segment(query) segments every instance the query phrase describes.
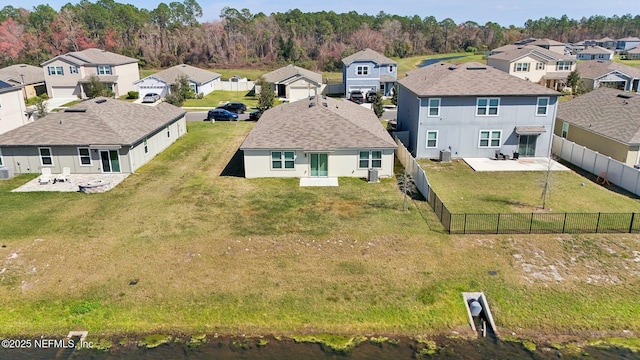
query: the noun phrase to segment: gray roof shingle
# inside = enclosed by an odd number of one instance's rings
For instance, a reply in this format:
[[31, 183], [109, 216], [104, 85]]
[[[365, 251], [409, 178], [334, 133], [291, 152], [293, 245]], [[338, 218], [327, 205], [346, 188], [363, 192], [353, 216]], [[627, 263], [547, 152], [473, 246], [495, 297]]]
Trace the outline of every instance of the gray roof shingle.
[[615, 52], [612, 50], [606, 49], [599, 46], [590, 46], [578, 52], [578, 54], [583, 54], [581, 53], [588, 54], [612, 54]]
[[192, 81], [201, 84], [209, 82], [221, 77], [221, 74], [191, 66], [192, 65], [180, 64], [153, 74], [149, 77], [156, 77], [170, 84], [174, 83], [181, 77], [185, 76]]
[[[240, 149], [298, 149], [308, 151], [320, 150], [325, 151], [344, 149], [397, 148], [395, 143], [372, 111], [345, 99], [337, 99], [321, 97], [317, 97], [313, 100], [302, 100], [281, 105], [266, 111], [242, 144]], [[316, 105], [310, 106], [313, 101]], [[326, 108], [323, 103], [327, 104]]]
[[514, 48], [506, 49], [506, 50], [488, 57], [490, 59], [514, 61], [528, 55], [554, 61], [575, 61], [576, 57], [572, 55], [563, 55], [546, 49], [539, 46], [526, 45], [522, 46], [518, 46]]
[[369, 48], [360, 51], [353, 54], [342, 59], [343, 64], [348, 65], [355, 61], [363, 61], [370, 60], [375, 62], [379, 64], [398, 64], [394, 61], [377, 52]]
[[83, 65], [119, 65], [131, 63], [138, 63], [137, 59], [132, 58], [100, 49], [94, 48], [91, 48], [80, 51], [72, 52], [57, 56], [40, 64], [43, 66], [48, 64], [57, 59], [63, 59], [70, 63], [82, 66]]
[[558, 92], [541, 85], [530, 82], [511, 75], [487, 65], [475, 62], [470, 62], [457, 65], [441, 62], [408, 72], [406, 77], [398, 82], [414, 93], [419, 96], [523, 96], [527, 95], [536, 96], [559, 96]]
[[634, 78], [640, 78], [640, 69], [612, 61], [598, 60], [590, 60], [592, 61], [579, 62], [576, 66], [576, 70], [581, 77], [592, 79], [598, 78], [614, 71], [620, 72]]
[[263, 77], [267, 82], [274, 83], [278, 83], [283, 82], [293, 77], [298, 76], [306, 78], [313, 81], [318, 84], [322, 84], [322, 74], [317, 73], [300, 67], [290, 64], [280, 68], [263, 75]]
[[170, 123], [184, 116], [185, 111], [167, 103], [161, 103], [155, 106], [151, 106], [130, 103], [110, 98], [98, 98], [82, 102], [62, 112], [51, 113], [39, 120], [32, 122], [0, 135], [0, 146], [48, 146], [69, 145], [73, 146], [84, 145], [132, 145], [154, 132], [163, 128]]
[[44, 77], [44, 73], [41, 67], [38, 67], [26, 64], [16, 64], [0, 69], [0, 80], [7, 81], [12, 80], [13, 82], [20, 83], [23, 81], [23, 77], [20, 75], [24, 75], [24, 81], [25, 85], [41, 83], [45, 81]]
[[640, 95], [604, 87], [595, 90], [577, 97], [567, 102], [562, 102], [558, 105], [557, 120], [563, 121], [626, 144], [640, 144]]

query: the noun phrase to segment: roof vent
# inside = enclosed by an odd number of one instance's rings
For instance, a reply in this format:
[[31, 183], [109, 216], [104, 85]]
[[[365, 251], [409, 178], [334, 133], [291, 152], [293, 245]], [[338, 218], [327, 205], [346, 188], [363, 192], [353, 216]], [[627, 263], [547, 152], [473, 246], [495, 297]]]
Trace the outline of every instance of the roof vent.
[[475, 67], [468, 67], [467, 70], [487, 70], [487, 67], [477, 66]]
[[454, 70], [458, 68], [457, 67], [456, 65], [450, 65], [448, 69], [450, 70]]
[[107, 102], [107, 100], [105, 99], [98, 99], [94, 101], [96, 102], [94, 103], [101, 104]]
[[86, 109], [84, 108], [68, 108], [64, 110], [64, 112], [73, 113], [82, 113], [86, 112]]
[[309, 108], [314, 107], [316, 105], [315, 102], [310, 102], [309, 104]]
[[621, 98], [628, 99], [632, 98], [632, 95], [624, 93], [619, 94], [617, 96]]
[[315, 98], [315, 96], [313, 95], [309, 97], [309, 100], [314, 100]]
[[328, 103], [327, 102], [323, 102], [322, 104], [323, 106], [328, 108]]

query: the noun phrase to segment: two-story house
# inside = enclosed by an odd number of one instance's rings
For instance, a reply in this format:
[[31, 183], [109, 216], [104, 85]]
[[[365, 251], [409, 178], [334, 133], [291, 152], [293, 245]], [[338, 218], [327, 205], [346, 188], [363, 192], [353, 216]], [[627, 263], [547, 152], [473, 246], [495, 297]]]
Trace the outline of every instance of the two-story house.
[[602, 47], [596, 46], [590, 46], [582, 50], [577, 53], [577, 60], [612, 60], [614, 55], [614, 51]]
[[615, 50], [616, 48], [616, 40], [612, 39], [608, 37], [603, 37], [603, 38], [596, 40], [595, 41], [595, 45], [611, 50]]
[[546, 39], [538, 39], [534, 41], [528, 43], [525, 45], [537, 46], [551, 51], [560, 54], [565, 54], [566, 44], [555, 40], [544, 38]]
[[375, 91], [380, 91], [384, 96], [388, 96], [392, 94], [392, 90], [397, 80], [397, 62], [394, 61], [371, 49], [367, 48], [343, 59], [343, 80], [345, 97], [348, 97], [353, 90], [359, 90], [365, 93], [370, 90]]
[[441, 150], [451, 150], [451, 157], [495, 157], [496, 151], [511, 156], [517, 153], [519, 157], [545, 157], [549, 155], [559, 93], [543, 86], [511, 76], [490, 66], [474, 62], [456, 65], [442, 62], [409, 72], [405, 78], [399, 80], [397, 127], [399, 137], [416, 158], [438, 158]]
[[83, 84], [89, 83], [92, 75], [97, 76], [105, 87], [113, 91], [116, 97], [120, 96], [134, 90], [133, 83], [139, 79], [138, 60], [96, 48], [90, 48], [57, 56], [41, 64], [43, 69], [49, 97], [54, 98], [84, 98]]
[[[0, 134], [5, 133], [28, 123], [33, 120], [27, 111], [23, 97], [22, 88], [19, 86], [13, 86], [6, 82], [0, 80]], [[4, 165], [0, 159], [0, 166]]]
[[553, 89], [562, 90], [566, 85], [566, 80], [571, 71], [575, 70], [576, 62], [576, 57], [572, 55], [564, 55], [536, 46], [521, 46], [492, 55], [487, 58], [487, 64], [495, 68], [522, 79], [541, 84]]

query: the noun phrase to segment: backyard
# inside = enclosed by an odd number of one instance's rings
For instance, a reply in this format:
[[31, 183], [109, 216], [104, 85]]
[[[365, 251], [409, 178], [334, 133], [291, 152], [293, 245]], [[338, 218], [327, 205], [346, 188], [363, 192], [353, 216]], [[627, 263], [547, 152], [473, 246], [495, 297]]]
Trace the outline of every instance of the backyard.
[[[10, 191], [36, 175], [22, 175], [0, 183], [0, 261], [1, 335], [64, 335], [71, 330], [88, 330], [91, 337], [151, 333], [281, 335], [304, 334], [363, 334], [395, 336], [471, 335], [460, 291], [485, 291], [500, 332], [535, 339], [557, 335], [558, 339], [602, 338], [640, 331], [637, 303], [640, 273], [640, 235], [578, 235], [454, 236], [446, 234], [426, 202], [413, 201], [408, 211], [403, 211], [403, 199], [394, 178], [371, 184], [361, 179], [340, 178], [340, 187], [300, 188], [297, 179], [246, 179], [224, 170], [254, 123], [242, 122], [188, 123], [188, 134], [112, 190], [104, 194], [56, 193], [14, 193]], [[539, 206], [539, 190], [530, 199], [519, 200], [529, 207]], [[453, 163], [448, 170], [469, 178], [475, 176]], [[448, 193], [442, 186], [442, 196], [472, 198], [471, 193]], [[491, 201], [497, 209], [511, 209], [501, 198]], [[552, 207], [556, 210], [565, 206], [552, 192]], [[619, 200], [606, 206], [632, 206], [632, 202]], [[485, 191], [485, 197], [504, 197], [505, 188], [493, 195]], [[484, 187], [498, 187], [495, 181], [483, 180]], [[565, 187], [584, 180], [568, 178]], [[591, 200], [603, 207], [606, 198]], [[501, 185], [513, 181], [503, 174]], [[591, 205], [575, 202], [587, 211]], [[470, 205], [460, 201], [460, 210]]]

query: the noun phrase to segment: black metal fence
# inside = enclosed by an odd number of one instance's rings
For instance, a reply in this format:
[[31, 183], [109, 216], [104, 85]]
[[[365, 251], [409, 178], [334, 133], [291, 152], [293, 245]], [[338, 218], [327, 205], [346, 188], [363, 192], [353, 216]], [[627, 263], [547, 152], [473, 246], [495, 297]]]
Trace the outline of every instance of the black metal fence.
[[481, 214], [452, 214], [431, 188], [427, 200], [444, 227], [450, 234], [542, 234], [565, 233], [640, 233], [640, 213], [503, 213]]

